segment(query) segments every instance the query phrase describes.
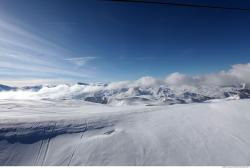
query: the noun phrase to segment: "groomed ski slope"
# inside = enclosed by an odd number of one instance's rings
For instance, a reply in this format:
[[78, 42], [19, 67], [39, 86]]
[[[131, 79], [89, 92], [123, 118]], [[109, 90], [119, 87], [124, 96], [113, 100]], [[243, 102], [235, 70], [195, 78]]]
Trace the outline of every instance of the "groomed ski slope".
[[105, 165], [220, 165], [250, 165], [250, 99], [244, 100], [220, 100], [206, 103], [153, 106], [138, 105], [134, 106], [122, 106], [116, 107], [107, 105], [88, 103], [81, 101], [32, 101], [0, 100], [0, 165]]

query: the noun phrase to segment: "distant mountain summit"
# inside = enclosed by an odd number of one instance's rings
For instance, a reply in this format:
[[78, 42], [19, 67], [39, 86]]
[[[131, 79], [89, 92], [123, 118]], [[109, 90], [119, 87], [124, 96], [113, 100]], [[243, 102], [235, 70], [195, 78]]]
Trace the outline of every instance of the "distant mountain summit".
[[76, 84], [81, 85], [90, 85], [87, 83], [79, 82]]
[[31, 90], [36, 91], [40, 90], [43, 86], [41, 85], [37, 85], [35, 86], [26, 86], [19, 88], [22, 90]]
[[16, 87], [12, 87], [5, 85], [0, 84], [0, 91], [5, 91], [16, 90], [18, 88]]
[[28, 90], [37, 91], [39, 90], [44, 86], [40, 85], [30, 86], [18, 87], [14, 87], [0, 84], [0, 91], [11, 91], [24, 90]]

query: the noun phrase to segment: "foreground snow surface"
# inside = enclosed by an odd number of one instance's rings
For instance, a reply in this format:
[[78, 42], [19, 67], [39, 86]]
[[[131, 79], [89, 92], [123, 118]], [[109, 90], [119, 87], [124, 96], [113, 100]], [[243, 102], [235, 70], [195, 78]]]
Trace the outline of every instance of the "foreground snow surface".
[[231, 101], [221, 100], [211, 102], [194, 104], [154, 106], [147, 106], [143, 105], [115, 107], [108, 105], [89, 103], [82, 101], [32, 101], [0, 100], [0, 165], [250, 165], [250, 100], [245, 100], [235, 100]]

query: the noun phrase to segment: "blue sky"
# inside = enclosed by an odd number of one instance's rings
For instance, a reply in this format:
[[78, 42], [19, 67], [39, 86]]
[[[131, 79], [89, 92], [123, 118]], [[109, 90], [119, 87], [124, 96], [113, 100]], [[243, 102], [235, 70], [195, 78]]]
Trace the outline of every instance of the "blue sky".
[[[143, 76], [151, 76], [162, 78], [174, 72], [179, 72], [192, 75], [210, 73], [228, 69], [234, 64], [250, 62], [250, 12], [244, 12], [224, 10], [175, 7], [156, 5], [130, 4], [106, 2], [99, 0], [12, 0], [0, 0], [0, 81], [23, 81], [35, 82], [60, 81], [105, 82], [123, 80], [133, 80]], [[233, 7], [250, 7], [250, 1], [221, 0], [214, 2], [202, 0], [198, 3], [213, 5], [219, 5]], [[191, 1], [177, 1], [179, 2], [199, 2]]]

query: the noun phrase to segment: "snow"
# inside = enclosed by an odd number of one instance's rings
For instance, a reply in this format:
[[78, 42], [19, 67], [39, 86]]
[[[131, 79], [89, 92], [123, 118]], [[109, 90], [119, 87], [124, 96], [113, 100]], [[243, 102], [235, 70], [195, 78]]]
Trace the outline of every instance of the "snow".
[[77, 100], [0, 100], [0, 165], [184, 165], [250, 165], [250, 111], [250, 99], [238, 100], [237, 99], [229, 100], [223, 99], [201, 103], [167, 105], [149, 106], [142, 104], [131, 105], [113, 106], [109, 104], [99, 104]]

